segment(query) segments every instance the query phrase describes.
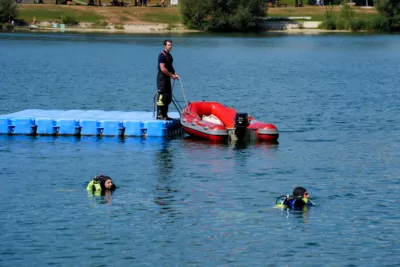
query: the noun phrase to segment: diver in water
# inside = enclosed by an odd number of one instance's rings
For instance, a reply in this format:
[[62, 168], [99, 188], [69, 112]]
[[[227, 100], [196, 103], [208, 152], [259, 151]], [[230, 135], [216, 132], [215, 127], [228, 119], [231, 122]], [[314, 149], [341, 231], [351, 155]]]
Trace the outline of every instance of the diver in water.
[[276, 207], [280, 207], [284, 208], [295, 209], [301, 210], [307, 207], [314, 206], [314, 203], [310, 200], [308, 191], [305, 188], [301, 187], [296, 187], [293, 191], [292, 195], [283, 195], [278, 197], [276, 201]]
[[113, 184], [112, 179], [111, 177], [103, 175], [98, 175], [93, 178], [93, 179], [88, 185], [86, 189], [90, 192], [95, 195], [103, 195], [108, 194], [115, 190], [116, 188], [115, 184]]

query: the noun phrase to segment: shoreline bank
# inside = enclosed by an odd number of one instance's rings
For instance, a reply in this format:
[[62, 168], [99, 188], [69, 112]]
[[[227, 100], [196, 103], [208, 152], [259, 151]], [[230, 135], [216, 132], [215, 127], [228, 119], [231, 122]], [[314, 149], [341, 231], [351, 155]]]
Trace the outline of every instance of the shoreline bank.
[[[36, 26], [16, 26], [11, 30], [18, 31], [49, 32], [64, 32], [87, 33], [96, 33], [113, 34], [117, 33], [130, 34], [143, 34], [166, 33], [204, 33], [203, 31], [195, 30], [191, 30], [184, 27], [184, 25], [174, 25], [158, 23], [128, 24], [120, 25], [122, 24], [112, 24], [102, 27], [97, 27], [90, 23], [81, 23], [76, 26], [64, 26], [66, 25], [47, 22], [43, 22]], [[331, 33], [335, 32], [338, 33], [349, 31], [328, 30], [318, 29], [319, 22], [305, 22], [301, 23], [284, 21], [275, 21], [273, 22], [264, 23], [261, 27], [261, 32], [276, 32], [292, 34], [308, 34]], [[2, 26], [9, 30], [6, 26]]]

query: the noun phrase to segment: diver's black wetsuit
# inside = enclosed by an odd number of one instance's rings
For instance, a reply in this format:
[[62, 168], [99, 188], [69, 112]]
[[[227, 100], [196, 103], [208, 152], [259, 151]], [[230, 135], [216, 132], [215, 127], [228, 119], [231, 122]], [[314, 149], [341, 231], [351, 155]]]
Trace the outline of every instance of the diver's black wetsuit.
[[173, 59], [170, 53], [165, 51], [161, 52], [158, 58], [158, 63], [157, 86], [158, 91], [157, 100], [157, 119], [168, 119], [168, 107], [172, 100], [171, 78], [163, 73], [160, 67], [160, 63], [164, 63], [166, 68], [171, 74], [175, 74], [175, 70], [173, 67]]

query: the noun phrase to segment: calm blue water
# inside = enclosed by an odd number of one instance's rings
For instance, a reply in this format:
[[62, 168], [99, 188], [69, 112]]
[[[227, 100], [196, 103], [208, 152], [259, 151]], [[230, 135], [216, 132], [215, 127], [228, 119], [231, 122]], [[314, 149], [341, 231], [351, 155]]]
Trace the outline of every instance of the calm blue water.
[[[1, 182], [0, 215], [0, 266], [320, 266], [394, 266], [400, 264], [399, 227], [400, 216], [398, 210], [400, 183], [400, 102], [398, 66], [400, 59], [400, 35], [244, 36], [234, 35], [226, 37], [201, 35], [151, 36], [127, 35], [33, 34], [0, 33], [0, 115], [30, 108], [51, 109], [150, 110], [155, 87], [157, 55], [162, 50], [162, 40], [170, 36], [175, 44], [172, 53], [188, 100], [216, 100], [252, 115], [259, 120], [274, 123], [281, 132], [279, 144], [213, 144], [180, 137], [172, 140], [131, 138], [123, 140], [115, 138], [32, 137], [0, 136], [0, 176]], [[318, 205], [307, 212], [286, 212], [272, 208], [275, 198], [299, 185], [306, 187]], [[100, 173], [110, 175], [119, 188], [110, 198], [92, 197], [83, 189], [93, 176]], [[176, 95], [181, 96], [179, 83], [175, 88]]]

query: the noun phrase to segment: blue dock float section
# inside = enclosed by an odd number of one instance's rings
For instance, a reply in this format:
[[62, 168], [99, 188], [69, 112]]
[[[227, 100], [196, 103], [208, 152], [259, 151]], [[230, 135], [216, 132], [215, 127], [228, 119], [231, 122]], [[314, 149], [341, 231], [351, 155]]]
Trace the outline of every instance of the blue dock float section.
[[178, 112], [170, 112], [168, 115], [176, 119], [168, 121], [162, 120], [155, 120], [153, 117], [153, 112], [135, 111], [126, 112], [121, 111], [83, 110], [50, 110], [30, 109], [8, 114], [0, 115], [0, 134], [13, 135], [61, 135], [84, 136], [132, 136], [171, 137], [183, 134], [180, 122]]

